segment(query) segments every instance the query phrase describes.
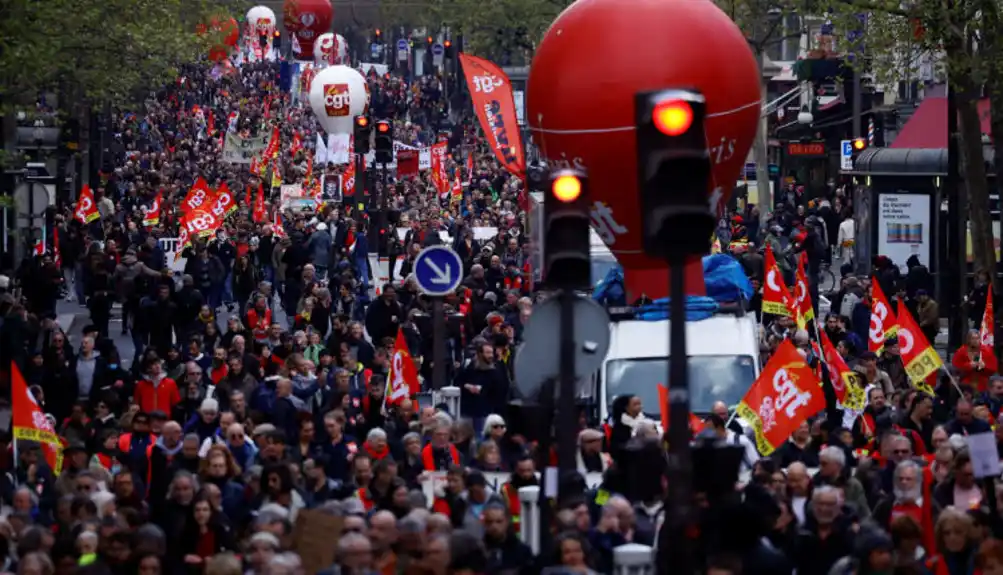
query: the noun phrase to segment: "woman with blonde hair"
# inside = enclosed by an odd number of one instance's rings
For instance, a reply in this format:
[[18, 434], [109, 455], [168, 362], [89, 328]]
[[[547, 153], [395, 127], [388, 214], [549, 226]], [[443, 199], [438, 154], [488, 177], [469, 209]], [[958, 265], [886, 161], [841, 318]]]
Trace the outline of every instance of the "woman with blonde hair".
[[925, 562], [926, 571], [930, 575], [973, 575], [975, 571], [974, 567], [975, 559], [975, 543], [973, 538], [974, 526], [972, 519], [966, 514], [954, 507], [947, 507], [941, 512], [934, 529], [936, 545], [936, 553]]
[[243, 519], [246, 513], [243, 488], [234, 479], [241, 476], [242, 470], [226, 446], [218, 444], [211, 446], [199, 466], [199, 477], [203, 483], [211, 483], [219, 489], [222, 499], [223, 514], [235, 524]]

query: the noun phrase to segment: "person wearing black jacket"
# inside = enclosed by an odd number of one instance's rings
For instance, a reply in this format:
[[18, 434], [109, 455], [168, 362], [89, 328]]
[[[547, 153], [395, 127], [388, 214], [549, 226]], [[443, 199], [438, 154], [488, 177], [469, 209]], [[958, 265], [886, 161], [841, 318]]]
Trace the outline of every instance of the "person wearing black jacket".
[[404, 313], [396, 299], [396, 289], [389, 284], [384, 286], [383, 292], [380, 298], [371, 304], [366, 315], [365, 327], [372, 341], [377, 343], [387, 337], [395, 338], [399, 326], [404, 320]]
[[486, 572], [491, 573], [521, 573], [533, 563], [534, 557], [531, 549], [516, 536], [510, 526], [510, 521], [507, 510], [503, 504], [498, 502], [489, 502], [485, 507], [481, 515], [484, 526], [484, 543], [488, 561]]
[[271, 421], [276, 428], [284, 433], [287, 439], [299, 437], [298, 431], [299, 427], [298, 418], [299, 411], [293, 401], [292, 388], [292, 384], [290, 380], [285, 378], [280, 378], [276, 383], [276, 388], [275, 392], [276, 396], [271, 416]]

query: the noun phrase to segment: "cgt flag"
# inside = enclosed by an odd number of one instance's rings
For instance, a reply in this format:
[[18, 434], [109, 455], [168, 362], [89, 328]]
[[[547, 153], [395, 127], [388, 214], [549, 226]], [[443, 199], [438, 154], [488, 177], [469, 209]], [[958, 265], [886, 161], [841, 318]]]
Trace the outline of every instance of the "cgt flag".
[[885, 341], [896, 334], [897, 328], [897, 322], [887, 299], [876, 278], [872, 278], [871, 287], [872, 291], [871, 302], [871, 312], [868, 345], [868, 351], [880, 355], [884, 348]]
[[992, 285], [989, 284], [987, 292], [987, 300], [980, 328], [980, 358], [984, 358], [983, 363], [988, 366], [990, 362], [995, 360], [995, 341], [994, 332], [995, 328]]
[[385, 401], [387, 405], [397, 405], [405, 399], [415, 396], [420, 391], [420, 384], [417, 369], [411, 355], [402, 329], [399, 328], [394, 345], [391, 367], [387, 381], [387, 389], [385, 395]]
[[755, 429], [757, 449], [761, 455], [768, 456], [792, 434], [803, 421], [825, 408], [825, 401], [819, 380], [790, 340], [784, 340], [736, 409], [737, 414]]
[[16, 363], [12, 361], [11, 374], [12, 429], [15, 439], [34, 441], [42, 444], [46, 460], [55, 475], [61, 473], [63, 441], [56, 433], [52, 424], [43, 412], [29, 390], [21, 372]]
[[866, 406], [866, 396], [863, 387], [858, 384], [858, 375], [850, 369], [841, 355], [840, 355], [824, 330], [819, 330], [825, 366], [828, 370], [838, 401], [844, 408], [854, 411], [862, 411]]
[[762, 313], [791, 317], [792, 298], [777, 265], [772, 249], [767, 243], [764, 261], [765, 277], [762, 298]]
[[805, 272], [805, 263], [807, 256], [805, 252], [802, 252], [798, 260], [798, 264], [795, 279], [794, 307], [797, 314], [796, 321], [799, 329], [806, 329], [808, 325], [815, 320], [813, 304], [809, 290], [807, 276]]
[[467, 82], [473, 105], [483, 130], [489, 141], [497, 159], [512, 174], [522, 179], [525, 175], [525, 159], [520, 137], [511, 82], [507, 76], [498, 66], [487, 60], [461, 53], [459, 56]]
[[907, 373], [915, 388], [930, 395], [934, 395], [934, 390], [927, 381], [928, 377], [943, 367], [941, 359], [919, 328], [911, 314], [905, 306], [900, 306], [901, 308], [897, 323], [897, 332], [901, 359]]

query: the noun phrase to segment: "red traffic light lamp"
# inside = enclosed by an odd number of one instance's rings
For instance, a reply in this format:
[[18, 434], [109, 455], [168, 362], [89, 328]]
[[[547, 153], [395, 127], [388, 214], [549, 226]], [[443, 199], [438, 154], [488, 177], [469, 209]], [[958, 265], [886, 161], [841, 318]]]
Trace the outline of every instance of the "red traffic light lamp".
[[867, 146], [867, 141], [863, 138], [857, 138], [853, 140], [852, 144], [854, 152], [859, 152], [864, 150]]
[[376, 28], [375, 31], [375, 35], [376, 37], [380, 37], [381, 35], [381, 30], [378, 28]]
[[391, 128], [390, 123], [385, 121], [379, 121], [376, 125], [377, 132], [382, 134], [389, 133]]
[[428, 36], [427, 38], [427, 42], [428, 44], [432, 44], [434, 40], [432, 36]]
[[564, 203], [572, 203], [580, 197], [582, 190], [582, 185], [580, 180], [577, 176], [569, 174], [563, 174], [554, 179], [552, 186], [552, 192], [555, 198]]
[[451, 48], [452, 43], [451, 42], [451, 41], [447, 39], [447, 40], [444, 41], [444, 47], [447, 49]]
[[691, 127], [693, 120], [693, 112], [692, 108], [688, 102], [681, 100], [667, 100], [657, 104], [652, 112], [652, 119], [655, 127], [662, 133], [668, 136], [678, 136], [684, 134]]
[[279, 36], [280, 38], [280, 32], [279, 30], [275, 30], [274, 33], [274, 37], [278, 38]]
[[361, 128], [366, 128], [369, 124], [369, 119], [365, 116], [360, 116], [356, 117], [356, 125]]

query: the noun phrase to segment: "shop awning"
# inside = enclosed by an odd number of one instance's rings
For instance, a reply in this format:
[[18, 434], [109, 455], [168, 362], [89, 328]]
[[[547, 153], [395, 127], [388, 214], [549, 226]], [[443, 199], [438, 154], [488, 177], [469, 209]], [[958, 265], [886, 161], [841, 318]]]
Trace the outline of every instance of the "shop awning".
[[[928, 97], [923, 100], [889, 147], [895, 149], [947, 149], [947, 97]], [[978, 107], [982, 134], [990, 134], [989, 103], [988, 99], [979, 100]]]

